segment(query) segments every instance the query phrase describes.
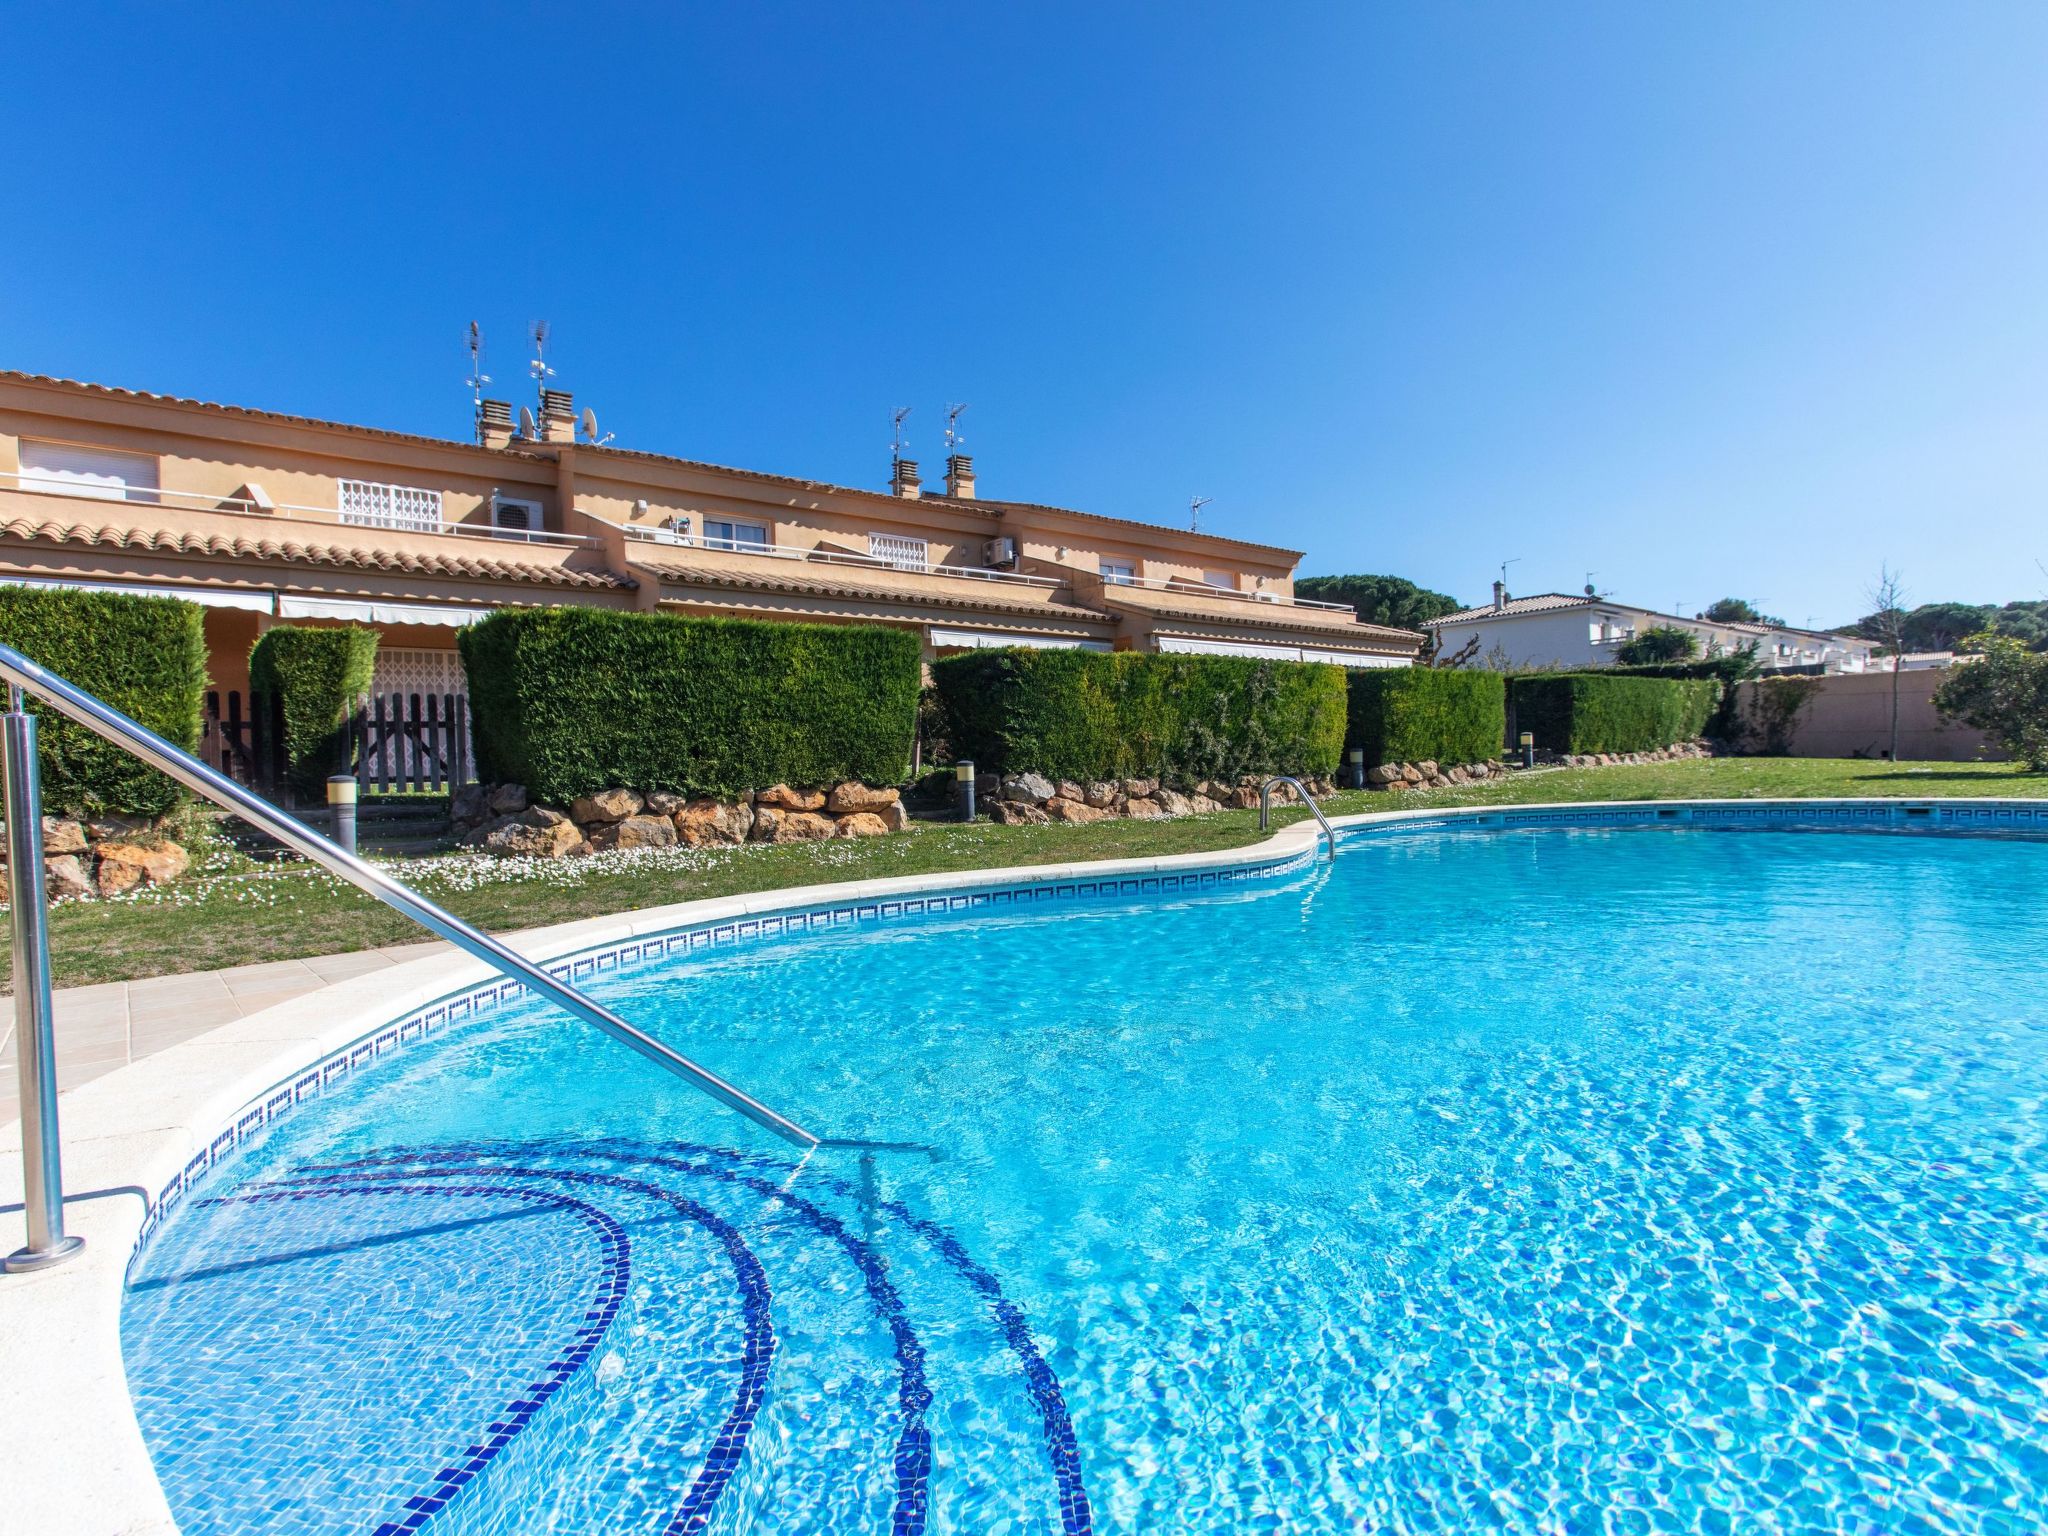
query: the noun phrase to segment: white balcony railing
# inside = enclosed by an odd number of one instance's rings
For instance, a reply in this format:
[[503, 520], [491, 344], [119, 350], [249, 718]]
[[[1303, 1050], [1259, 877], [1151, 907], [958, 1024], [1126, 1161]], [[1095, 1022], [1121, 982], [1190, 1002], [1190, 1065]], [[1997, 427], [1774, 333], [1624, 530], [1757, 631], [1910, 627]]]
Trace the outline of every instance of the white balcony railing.
[[363, 527], [494, 542], [512, 542], [562, 547], [579, 547], [595, 542], [587, 536], [445, 521], [440, 515], [439, 492], [420, 492], [435, 499], [432, 517], [425, 516], [418, 503], [410, 503], [383, 522], [374, 504], [333, 508], [151, 488], [124, 495], [71, 491], [36, 476], [0, 470], [0, 489], [61, 501], [89, 502], [96, 507], [122, 504], [160, 508], [167, 507], [246, 518], [267, 523], [286, 522], [314, 525]]
[[1117, 572], [1100, 577], [1106, 587], [1130, 587], [1175, 593], [1179, 595], [1211, 597], [1267, 606], [1280, 606], [1349, 613], [1356, 617], [1355, 605], [1314, 600], [1263, 592], [1247, 592], [1213, 585], [1195, 578], [1149, 578]]
[[938, 564], [909, 567], [899, 558], [832, 550], [813, 546], [798, 546], [699, 536], [648, 524], [616, 524], [630, 540], [673, 547], [763, 556], [772, 559], [805, 563], [818, 563], [876, 570], [1021, 585], [1044, 589], [1065, 587], [1070, 584], [1061, 578], [991, 569]]

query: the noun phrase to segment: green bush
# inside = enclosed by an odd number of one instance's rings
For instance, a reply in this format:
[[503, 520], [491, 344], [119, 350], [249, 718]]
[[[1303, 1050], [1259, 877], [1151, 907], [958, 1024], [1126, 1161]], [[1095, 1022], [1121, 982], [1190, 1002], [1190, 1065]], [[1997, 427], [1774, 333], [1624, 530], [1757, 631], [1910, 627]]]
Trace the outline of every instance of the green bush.
[[347, 722], [370, 687], [378, 642], [377, 631], [358, 626], [316, 627], [277, 626], [261, 635], [251, 650], [249, 661], [252, 696], [281, 699], [285, 771], [290, 785], [299, 795], [319, 799], [328, 776], [348, 770]]
[[1712, 680], [1672, 680], [1598, 673], [1553, 673], [1516, 676], [1508, 682], [1517, 731], [1532, 732], [1537, 746], [1562, 753], [1617, 753], [1646, 751], [1698, 738], [1717, 708], [1722, 685]]
[[983, 650], [942, 660], [932, 667], [954, 753], [984, 769], [1080, 780], [1157, 777], [1182, 785], [1259, 773], [1334, 774], [1342, 752], [1346, 717], [1344, 673], [1335, 666], [1220, 656], [1018, 649]]
[[[202, 608], [182, 600], [74, 590], [47, 590], [0, 587], [0, 640], [190, 753], [198, 749], [207, 676]], [[38, 718], [39, 754], [44, 808], [53, 814], [161, 816], [178, 804], [183, 794], [175, 783], [113, 744], [33, 703]]]
[[2032, 772], [2048, 771], [2048, 656], [2030, 650], [2019, 638], [1995, 632], [1981, 632], [1967, 637], [1965, 644], [1980, 655], [1953, 666], [1933, 694], [1933, 702], [1944, 719], [1961, 721], [1990, 735]]
[[609, 786], [725, 796], [782, 782], [813, 787], [853, 779], [877, 785], [897, 785], [908, 771], [918, 706], [921, 646], [914, 634], [877, 627], [763, 623], [562, 607], [500, 612], [461, 632], [459, 643], [470, 688], [473, 738], [483, 781], [522, 783], [537, 800], [559, 805]]
[[1363, 747], [1367, 769], [1388, 762], [1432, 760], [1448, 764], [1465, 764], [1497, 758], [1504, 747], [1506, 724], [1506, 689], [1504, 676], [1498, 672], [1414, 667], [1352, 671], [1349, 675], [1349, 725], [1346, 747]]

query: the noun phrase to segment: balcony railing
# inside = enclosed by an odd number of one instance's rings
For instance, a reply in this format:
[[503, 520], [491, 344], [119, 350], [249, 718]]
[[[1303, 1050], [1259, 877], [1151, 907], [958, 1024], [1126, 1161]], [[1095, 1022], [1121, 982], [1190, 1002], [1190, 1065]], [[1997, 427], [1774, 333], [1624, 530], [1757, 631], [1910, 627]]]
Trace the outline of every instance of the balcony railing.
[[797, 546], [694, 535], [646, 524], [616, 524], [629, 540], [671, 547], [753, 555], [801, 563], [821, 563], [865, 569], [1022, 585], [1046, 589], [1069, 586], [1065, 579], [992, 569], [939, 564], [910, 567], [901, 559], [828, 549], [814, 546]]
[[1263, 592], [1245, 592], [1238, 589], [1217, 586], [1191, 578], [1153, 578], [1122, 574], [1105, 574], [1100, 577], [1106, 587], [1132, 587], [1192, 596], [1206, 596], [1267, 606], [1295, 607], [1349, 613], [1356, 617], [1355, 605], [1314, 600]]
[[52, 486], [46, 476], [0, 471], [0, 489], [57, 500], [175, 508], [276, 522], [281, 521], [332, 526], [379, 527], [400, 532], [563, 547], [580, 547], [594, 542], [589, 536], [505, 528], [414, 516], [402, 522], [373, 522], [369, 517], [337, 507], [325, 507], [139, 487], [125, 494], [117, 487], [91, 490]]

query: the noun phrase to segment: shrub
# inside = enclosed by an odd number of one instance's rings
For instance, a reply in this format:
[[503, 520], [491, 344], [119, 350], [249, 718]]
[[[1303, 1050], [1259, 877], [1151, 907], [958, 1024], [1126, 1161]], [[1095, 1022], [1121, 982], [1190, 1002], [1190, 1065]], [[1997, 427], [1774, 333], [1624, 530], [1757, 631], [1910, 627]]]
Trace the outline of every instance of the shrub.
[[1698, 737], [1715, 711], [1722, 685], [1710, 680], [1673, 680], [1594, 673], [1523, 674], [1509, 684], [1517, 731], [1532, 731], [1537, 746], [1563, 753], [1648, 751]]
[[1184, 784], [1262, 773], [1333, 774], [1341, 757], [1346, 721], [1345, 675], [1336, 666], [1231, 657], [1018, 649], [984, 650], [943, 660], [932, 667], [955, 753], [995, 772], [1034, 772], [1077, 780], [1158, 777]]
[[[7, 644], [190, 753], [198, 749], [207, 673], [202, 608], [182, 600], [74, 590], [0, 589], [0, 643]], [[33, 703], [38, 718], [39, 754], [45, 809], [69, 815], [127, 814], [154, 818], [169, 812], [183, 797], [178, 785], [113, 744]]]
[[1945, 718], [1957, 720], [1988, 733], [2032, 771], [2048, 771], [2048, 656], [2030, 650], [2020, 638], [1987, 631], [1967, 637], [1966, 646], [1982, 655], [1954, 666], [1932, 696], [1935, 706]]
[[918, 703], [921, 647], [914, 634], [875, 627], [763, 623], [562, 607], [499, 612], [461, 632], [459, 643], [469, 681], [474, 745], [485, 782], [522, 782], [538, 800], [559, 805], [609, 786], [726, 796], [775, 784], [822, 785], [853, 779], [881, 785], [898, 784], [908, 770]]
[[280, 700], [285, 771], [289, 784], [300, 795], [319, 799], [328, 776], [348, 770], [347, 723], [371, 684], [378, 641], [377, 631], [358, 626], [320, 627], [279, 626], [262, 633], [250, 652], [251, 695]]
[[1644, 629], [1616, 651], [1616, 659], [1623, 664], [1634, 665], [1689, 660], [1699, 654], [1699, 643], [1695, 635], [1676, 626], [1660, 625]]
[[1366, 768], [1389, 762], [1432, 760], [1451, 765], [1494, 759], [1502, 752], [1506, 727], [1506, 679], [1497, 672], [1413, 668], [1354, 670], [1348, 677], [1349, 723], [1346, 747], [1363, 747]]

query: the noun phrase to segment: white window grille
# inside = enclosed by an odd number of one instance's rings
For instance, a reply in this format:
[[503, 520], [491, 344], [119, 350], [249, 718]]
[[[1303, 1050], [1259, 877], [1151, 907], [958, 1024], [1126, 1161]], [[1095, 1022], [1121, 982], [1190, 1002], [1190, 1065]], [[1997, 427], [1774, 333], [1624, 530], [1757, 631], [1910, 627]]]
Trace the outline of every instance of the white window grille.
[[871, 556], [896, 569], [914, 571], [925, 571], [929, 570], [928, 543], [925, 539], [905, 536], [871, 533], [869, 539]]
[[351, 525], [407, 531], [438, 532], [443, 525], [442, 493], [436, 490], [389, 484], [344, 479], [339, 482], [339, 514], [341, 522]]

